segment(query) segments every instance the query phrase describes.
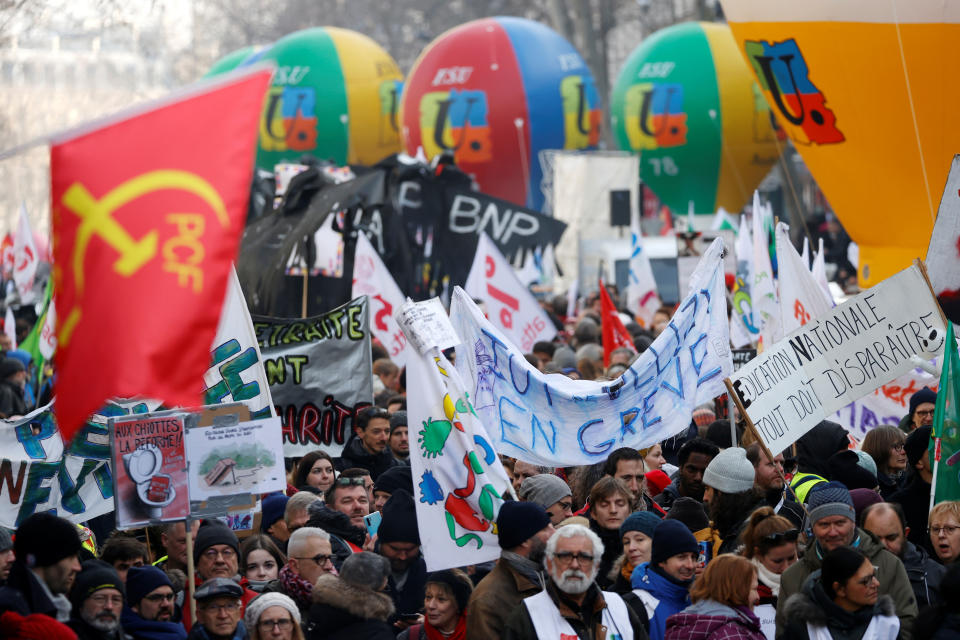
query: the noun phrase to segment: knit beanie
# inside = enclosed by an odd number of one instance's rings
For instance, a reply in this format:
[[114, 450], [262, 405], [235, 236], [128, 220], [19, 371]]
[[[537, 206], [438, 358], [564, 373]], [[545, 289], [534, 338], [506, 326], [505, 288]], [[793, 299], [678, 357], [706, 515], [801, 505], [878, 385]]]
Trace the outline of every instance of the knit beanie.
[[82, 564], [82, 569], [76, 575], [69, 597], [75, 611], [79, 611], [84, 601], [99, 590], [110, 588], [119, 591], [123, 596], [125, 592], [124, 585], [116, 571], [110, 564], [100, 560], [88, 560]]
[[472, 585], [460, 578], [452, 571], [448, 569], [431, 573], [427, 577], [426, 583], [438, 583], [447, 586], [451, 591], [458, 606], [458, 610], [461, 614], [466, 610], [468, 601], [472, 592]]
[[686, 526], [691, 533], [710, 527], [709, 519], [701, 503], [692, 498], [686, 497], [680, 497], [675, 500], [666, 517], [665, 520], [677, 520]]
[[16, 640], [77, 640], [77, 634], [69, 627], [50, 616], [38, 613], [22, 616], [14, 611], [6, 611], [0, 618], [0, 637]]
[[417, 545], [421, 544], [417, 522], [415, 505], [413, 497], [410, 492], [402, 488], [394, 491], [382, 508], [382, 520], [378, 530], [378, 538], [380, 542], [397, 542], [412, 543]]
[[674, 520], [665, 520], [654, 529], [650, 564], [656, 565], [676, 555], [689, 552], [696, 554], [700, 551], [698, 542], [689, 529], [681, 522]]
[[268, 608], [274, 606], [278, 606], [282, 607], [288, 611], [296, 625], [301, 625], [301, 613], [295, 602], [288, 596], [282, 593], [276, 592], [268, 592], [260, 595], [247, 603], [244, 616], [244, 623], [247, 629], [255, 629], [262, 613]]
[[870, 455], [864, 451], [858, 449], [853, 451], [858, 455], [858, 460], [857, 464], [862, 468], [871, 473], [876, 478], [878, 474], [876, 463]]
[[281, 493], [273, 493], [263, 498], [261, 502], [261, 531], [265, 532], [271, 528], [271, 526], [284, 517], [285, 510], [289, 497]]
[[853, 450], [845, 450], [836, 453], [829, 458], [827, 462], [830, 478], [843, 484], [849, 489], [872, 489], [878, 485], [877, 477], [859, 465], [859, 456]]
[[534, 502], [525, 502], [507, 501], [502, 504], [497, 519], [498, 538], [501, 549], [510, 550], [520, 545], [550, 524], [550, 519], [544, 508]]
[[703, 483], [722, 493], [729, 494], [744, 493], [753, 489], [755, 476], [755, 469], [747, 458], [745, 449], [738, 447], [730, 447], [723, 450], [709, 462], [703, 476]]
[[67, 520], [42, 511], [29, 516], [17, 529], [13, 547], [17, 561], [29, 567], [49, 567], [68, 557], [79, 554], [81, 547], [81, 543], [77, 528]]
[[923, 426], [915, 429], [908, 435], [904, 446], [911, 469], [919, 462], [924, 454], [927, 453], [932, 432], [932, 426]]
[[651, 497], [658, 495], [671, 483], [669, 476], [663, 471], [658, 469], [647, 472], [645, 476], [647, 483], [648, 495]]
[[619, 534], [621, 538], [628, 532], [633, 531], [637, 531], [652, 539], [655, 530], [662, 521], [659, 517], [652, 512], [648, 511], [638, 511], [628, 516], [620, 526]]
[[390, 427], [389, 426], [391, 436], [396, 429], [402, 426], [406, 427], [408, 424], [407, 412], [404, 410], [399, 410], [392, 413], [389, 421]]
[[911, 418], [919, 405], [925, 403], [936, 404], [937, 394], [928, 387], [924, 387], [911, 396], [909, 402], [909, 411]]
[[816, 485], [808, 492], [807, 499], [809, 522], [814, 523], [829, 516], [841, 516], [846, 517], [855, 522], [856, 516], [854, 505], [849, 491], [845, 485], [836, 480]]
[[345, 582], [353, 586], [364, 587], [376, 591], [380, 590], [391, 570], [389, 561], [385, 557], [369, 551], [362, 551], [350, 555], [344, 561], [339, 573], [340, 578]]
[[564, 498], [572, 495], [570, 487], [559, 477], [548, 473], [531, 476], [527, 478], [522, 482], [519, 492], [519, 496], [522, 501], [535, 503], [546, 509]]
[[234, 532], [224, 525], [218, 522], [207, 524], [202, 524], [199, 528], [197, 532], [194, 544], [194, 561], [198, 563], [203, 551], [214, 545], [226, 545], [232, 547], [235, 552], [239, 555], [239, 544], [238, 539]]
[[0, 380], [4, 380], [11, 375], [27, 370], [22, 362], [16, 358], [4, 357], [0, 361]]
[[859, 522], [861, 514], [867, 507], [884, 501], [882, 497], [873, 489], [859, 488], [850, 491], [851, 498], [853, 502], [856, 516], [856, 521]]
[[4, 527], [0, 527], [0, 552], [2, 552], [13, 549], [13, 540], [11, 535], [9, 531]]
[[164, 571], [154, 566], [149, 565], [140, 567], [131, 567], [127, 573], [126, 585], [128, 605], [132, 607], [138, 605], [143, 597], [162, 586], [169, 586], [173, 588], [172, 582]]
[[374, 491], [382, 491], [391, 494], [395, 493], [398, 489], [403, 489], [412, 494], [413, 488], [412, 470], [409, 465], [403, 465], [391, 467], [379, 475], [374, 484]]

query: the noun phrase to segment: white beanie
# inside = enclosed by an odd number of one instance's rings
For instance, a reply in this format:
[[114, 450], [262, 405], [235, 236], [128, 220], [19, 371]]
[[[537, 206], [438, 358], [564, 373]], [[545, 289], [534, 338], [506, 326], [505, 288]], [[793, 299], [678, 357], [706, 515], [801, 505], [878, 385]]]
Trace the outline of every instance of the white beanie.
[[743, 493], [751, 490], [754, 486], [755, 470], [753, 466], [747, 458], [745, 449], [738, 447], [732, 447], [722, 450], [708, 465], [703, 476], [703, 483], [722, 493], [729, 494]]
[[284, 608], [289, 612], [295, 624], [301, 625], [301, 614], [295, 602], [288, 596], [284, 594], [276, 592], [268, 592], [260, 595], [252, 600], [246, 605], [246, 609], [244, 617], [244, 623], [248, 630], [252, 630], [258, 622], [261, 615], [266, 609], [272, 606], [280, 606]]

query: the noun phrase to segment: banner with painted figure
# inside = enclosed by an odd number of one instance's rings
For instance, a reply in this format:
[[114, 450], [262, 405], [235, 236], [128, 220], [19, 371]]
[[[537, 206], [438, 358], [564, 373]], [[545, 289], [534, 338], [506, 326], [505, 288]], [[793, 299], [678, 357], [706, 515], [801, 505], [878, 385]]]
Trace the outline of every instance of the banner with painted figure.
[[723, 379], [732, 369], [727, 320], [721, 240], [717, 239], [708, 249], [691, 279], [691, 286], [665, 330], [622, 376], [614, 381], [576, 381], [558, 374], [543, 374], [526, 361], [522, 352], [510, 343], [501, 331], [491, 324], [463, 290], [455, 289], [450, 319], [464, 343], [457, 347], [457, 368], [472, 390], [471, 400], [484, 425], [489, 427], [495, 451], [538, 465], [557, 466], [589, 465], [605, 459], [617, 447], [641, 448], [663, 440], [688, 427], [694, 407], [724, 392]]
[[735, 246], [736, 265], [736, 276], [732, 299], [732, 310], [730, 322], [730, 331], [731, 343], [737, 350], [757, 343], [759, 336], [758, 324], [754, 320], [754, 314], [751, 296], [751, 272], [753, 245], [752, 236], [746, 215], [742, 215], [740, 219], [740, 226]]
[[352, 297], [357, 298], [366, 294], [370, 302], [370, 330], [387, 350], [392, 361], [400, 367], [406, 366], [410, 350], [405, 336], [394, 318], [394, 312], [404, 304], [406, 298], [380, 257], [364, 233], [358, 233], [354, 262]]
[[775, 236], [778, 268], [780, 319], [783, 333], [791, 333], [814, 318], [824, 315], [833, 307], [832, 300], [828, 299], [814, 278], [803, 259], [797, 252], [789, 237], [789, 227], [781, 222], [776, 225]]
[[158, 407], [155, 401], [134, 401], [116, 400], [109, 403], [86, 421], [69, 444], [65, 445], [54, 416], [52, 403], [15, 420], [0, 420], [0, 526], [13, 530], [26, 518], [36, 512], [52, 511], [76, 524], [113, 510], [113, 481], [110, 463], [111, 455], [107, 422], [108, 417], [146, 413]]
[[18, 224], [14, 241], [13, 256], [14, 256], [13, 279], [22, 302], [26, 303], [31, 302], [30, 297], [39, 261], [38, 252], [34, 240], [25, 204], [21, 203]]
[[408, 395], [409, 422], [412, 436], [410, 463], [414, 481], [418, 523], [427, 570], [433, 571], [494, 560], [501, 554], [494, 526], [502, 501], [501, 497], [511, 483], [494, 449], [491, 439], [472, 406], [467, 387], [456, 370], [435, 347], [422, 356], [412, 353], [408, 363], [408, 377], [419, 382]]
[[253, 325], [261, 351], [271, 394], [283, 426], [284, 455], [288, 457], [301, 456], [312, 450], [322, 449], [333, 457], [339, 456], [352, 430], [356, 411], [371, 404], [373, 400], [371, 351], [367, 297], [361, 297], [321, 315], [302, 319], [290, 319], [253, 316]]
[[818, 423], [847, 405], [914, 368], [914, 356], [926, 361], [942, 353], [946, 334], [944, 317], [919, 266], [913, 265], [811, 321], [765, 350], [730, 378], [741, 405], [755, 425], [760, 436], [774, 454], [779, 453]]
[[527, 288], [522, 285], [512, 267], [485, 231], [480, 236], [474, 260], [464, 288], [471, 298], [483, 300], [490, 321], [501, 330], [506, 337], [524, 353], [530, 353], [535, 343], [539, 341], [549, 341], [557, 334], [556, 327]]
[[231, 269], [227, 289], [216, 336], [211, 351], [211, 365], [203, 376], [204, 386], [204, 403], [208, 405], [243, 401], [249, 408], [253, 420], [276, 415], [258, 341], [235, 269]]

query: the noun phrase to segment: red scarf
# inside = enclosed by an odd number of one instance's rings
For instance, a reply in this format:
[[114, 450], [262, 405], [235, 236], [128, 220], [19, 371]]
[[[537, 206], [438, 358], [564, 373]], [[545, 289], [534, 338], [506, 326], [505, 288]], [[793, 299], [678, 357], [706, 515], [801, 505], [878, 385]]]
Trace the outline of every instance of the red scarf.
[[452, 634], [448, 636], [443, 635], [440, 631], [433, 627], [425, 619], [423, 627], [428, 640], [466, 640], [466, 611], [461, 613], [456, 626]]
[[310, 606], [313, 585], [296, 574], [290, 569], [288, 565], [285, 565], [280, 569], [278, 578], [283, 588], [285, 594], [289, 595], [296, 603], [299, 608], [304, 609]]

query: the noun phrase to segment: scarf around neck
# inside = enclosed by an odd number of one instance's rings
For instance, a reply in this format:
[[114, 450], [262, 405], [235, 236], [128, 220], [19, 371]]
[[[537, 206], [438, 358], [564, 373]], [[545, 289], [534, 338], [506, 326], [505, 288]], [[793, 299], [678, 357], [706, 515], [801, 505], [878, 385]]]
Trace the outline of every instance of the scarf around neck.
[[466, 640], [466, 616], [465, 612], [461, 612], [454, 631], [449, 635], [445, 635], [425, 620], [423, 627], [426, 636], [428, 640]]
[[309, 607], [310, 603], [313, 585], [309, 582], [293, 572], [288, 565], [284, 565], [279, 572], [279, 580], [283, 588], [284, 593], [292, 598], [300, 609]]
[[781, 574], [774, 573], [765, 567], [761, 561], [757, 558], [753, 558], [751, 561], [757, 569], [758, 575], [758, 580], [763, 584], [770, 588], [772, 594], [775, 598], [779, 597], [779, 593], [781, 581]]
[[525, 557], [510, 551], [502, 551], [501, 556], [502, 560], [506, 561], [513, 569], [526, 578], [532, 583], [538, 585], [543, 589], [544, 583], [540, 565]]

